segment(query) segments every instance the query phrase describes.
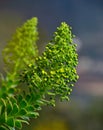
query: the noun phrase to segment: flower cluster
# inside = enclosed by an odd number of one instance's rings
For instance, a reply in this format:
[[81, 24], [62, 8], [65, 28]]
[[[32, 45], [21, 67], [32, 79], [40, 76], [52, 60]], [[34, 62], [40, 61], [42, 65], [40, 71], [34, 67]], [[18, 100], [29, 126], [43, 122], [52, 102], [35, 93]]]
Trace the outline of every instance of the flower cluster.
[[[72, 92], [72, 87], [76, 81], [77, 81], [78, 77], [76, 70], [76, 67], [78, 63], [78, 56], [76, 52], [76, 45], [72, 42], [73, 36], [71, 32], [71, 29], [67, 24], [63, 22], [60, 27], [57, 28], [57, 32], [55, 32], [52, 40], [47, 45], [45, 50], [42, 55], [37, 58], [36, 59], [35, 64], [29, 65], [29, 66], [28, 70], [25, 71], [24, 78], [27, 83], [31, 86], [33, 87], [34, 94], [37, 93], [39, 93], [45, 99], [49, 97], [53, 101], [55, 101], [55, 97], [58, 96], [60, 96], [61, 101], [62, 100], [66, 99], [67, 101], [69, 99], [68, 95], [70, 95], [71, 90]], [[48, 95], [50, 96], [47, 96]]]
[[22, 27], [17, 28], [16, 32], [6, 46], [3, 51], [4, 60], [6, 64], [6, 68], [9, 68], [9, 71], [14, 71], [12, 72], [23, 69], [24, 66], [30, 63], [33, 63], [34, 62], [34, 58], [38, 55], [38, 52], [36, 42], [38, 38], [37, 25], [37, 18], [33, 17], [35, 18], [33, 18], [29, 20], [21, 26]]

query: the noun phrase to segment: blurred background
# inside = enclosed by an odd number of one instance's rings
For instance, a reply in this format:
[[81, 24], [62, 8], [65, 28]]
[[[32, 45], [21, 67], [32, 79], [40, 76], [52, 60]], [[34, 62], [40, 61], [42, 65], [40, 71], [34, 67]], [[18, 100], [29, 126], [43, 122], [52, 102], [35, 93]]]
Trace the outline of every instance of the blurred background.
[[53, 33], [63, 20], [73, 27], [72, 32], [77, 36], [74, 40], [78, 45], [79, 64], [77, 68], [78, 73], [80, 77], [74, 88], [70, 98], [71, 98], [69, 102], [62, 102], [57, 101], [57, 104], [55, 108], [51, 107], [44, 107], [40, 114], [40, 118], [31, 121], [31, 125], [28, 126], [26, 125], [23, 126], [23, 130], [103, 130], [103, 1], [101, 0], [0, 0], [0, 72], [4, 73], [3, 72], [3, 63], [2, 56], [1, 52], [7, 42], [11, 37], [17, 27], [23, 24], [26, 20], [35, 16], [38, 17], [39, 24], [38, 24], [40, 39], [38, 42], [38, 47], [41, 54], [49, 40], [50, 40]]

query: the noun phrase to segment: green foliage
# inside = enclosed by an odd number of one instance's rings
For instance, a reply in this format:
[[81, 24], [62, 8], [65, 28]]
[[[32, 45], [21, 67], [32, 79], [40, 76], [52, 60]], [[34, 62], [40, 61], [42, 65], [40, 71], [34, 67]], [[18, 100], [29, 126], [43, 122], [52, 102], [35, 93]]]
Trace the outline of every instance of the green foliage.
[[42, 106], [47, 104], [55, 106], [55, 101], [56, 97], [59, 97], [61, 101], [62, 100], [69, 100], [69, 96], [71, 92], [75, 82], [77, 81], [78, 77], [76, 70], [76, 67], [78, 63], [78, 56], [76, 52], [76, 46], [73, 42], [73, 36], [71, 32], [71, 28], [65, 23], [61, 23], [60, 27], [58, 27], [56, 32], [54, 34], [52, 39], [47, 45], [45, 49], [45, 50], [41, 56], [38, 56], [38, 52], [36, 44], [37, 38], [38, 40], [37, 23], [37, 18], [33, 18], [29, 20], [24, 24], [24, 25], [17, 29], [16, 33], [13, 36], [12, 40], [8, 42], [7, 46], [4, 48], [3, 52], [4, 60], [6, 64], [6, 77], [1, 76], [0, 97], [0, 130], [15, 130], [16, 128], [21, 129], [22, 127], [22, 123], [28, 123], [31, 117], [32, 118], [37, 118], [39, 115], [38, 111], [41, 110]]

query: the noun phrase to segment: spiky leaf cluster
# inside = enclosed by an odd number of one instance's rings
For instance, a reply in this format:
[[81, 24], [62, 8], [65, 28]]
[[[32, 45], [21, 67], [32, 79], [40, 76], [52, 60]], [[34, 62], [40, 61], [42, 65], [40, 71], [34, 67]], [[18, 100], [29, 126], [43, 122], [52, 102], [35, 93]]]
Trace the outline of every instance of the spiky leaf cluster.
[[21, 129], [22, 127], [22, 123], [26, 123], [28, 124], [30, 118], [35, 118], [39, 115], [38, 111], [41, 110], [42, 106], [44, 105], [51, 104], [55, 107], [55, 103], [56, 97], [58, 97], [62, 100], [68, 100], [69, 98], [70, 93], [75, 82], [77, 81], [78, 77], [76, 70], [76, 67], [78, 63], [78, 56], [76, 52], [76, 46], [73, 42], [73, 36], [71, 32], [71, 28], [65, 23], [61, 23], [60, 27], [58, 27], [56, 32], [54, 34], [52, 39], [47, 45], [45, 49], [45, 50], [41, 56], [38, 56], [37, 52], [36, 41], [38, 38], [38, 34], [36, 25], [37, 25], [37, 18], [33, 18], [29, 20], [20, 28], [18, 28], [12, 39], [7, 45], [3, 51], [4, 60], [8, 71], [6, 71], [7, 76], [4, 79], [3, 75], [1, 79], [0, 94], [0, 130], [10, 130]]

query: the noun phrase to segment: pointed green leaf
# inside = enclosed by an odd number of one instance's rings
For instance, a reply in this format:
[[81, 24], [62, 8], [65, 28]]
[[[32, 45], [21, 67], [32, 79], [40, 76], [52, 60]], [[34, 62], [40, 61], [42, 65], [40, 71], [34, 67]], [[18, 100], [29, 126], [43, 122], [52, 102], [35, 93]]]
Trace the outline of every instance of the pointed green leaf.
[[7, 124], [8, 126], [15, 127], [15, 122], [13, 117], [11, 117], [7, 119]]
[[21, 120], [15, 120], [15, 127], [19, 128], [20, 130], [22, 128], [22, 124]]
[[26, 115], [32, 118], [37, 118], [39, 115], [39, 113], [37, 112], [30, 112]]
[[24, 120], [20, 120], [22, 119], [18, 120], [22, 122], [22, 123], [29, 124], [28, 121]]
[[7, 98], [8, 102], [7, 109], [7, 114], [8, 114], [13, 110], [13, 106], [11, 100], [10, 102], [10, 98]]
[[22, 100], [19, 105], [21, 108], [25, 108], [27, 105], [27, 104], [26, 100]]
[[26, 113], [26, 115], [21, 117], [23, 120], [29, 121], [29, 117], [27, 115]]
[[28, 111], [34, 111], [34, 107], [31, 105], [32, 106], [27, 106], [26, 109]]
[[14, 114], [18, 113], [19, 109], [19, 107], [15, 102], [13, 105], [13, 110], [11, 112], [12, 115], [16, 115]]
[[26, 108], [25, 110], [24, 108], [20, 110], [18, 114], [18, 115], [23, 116], [27, 114]]

